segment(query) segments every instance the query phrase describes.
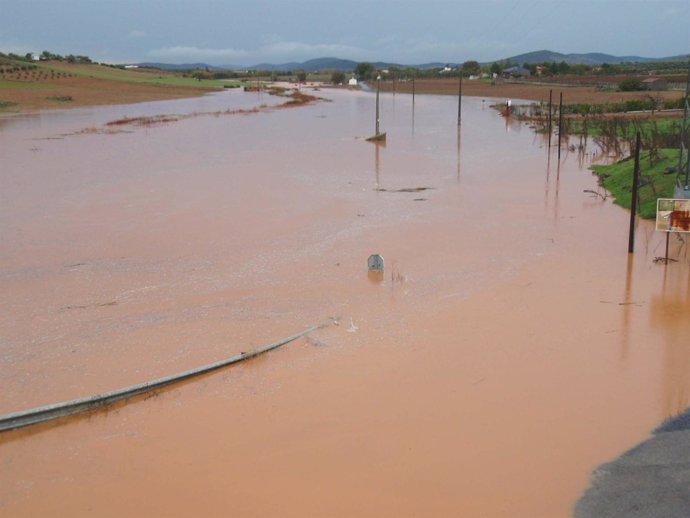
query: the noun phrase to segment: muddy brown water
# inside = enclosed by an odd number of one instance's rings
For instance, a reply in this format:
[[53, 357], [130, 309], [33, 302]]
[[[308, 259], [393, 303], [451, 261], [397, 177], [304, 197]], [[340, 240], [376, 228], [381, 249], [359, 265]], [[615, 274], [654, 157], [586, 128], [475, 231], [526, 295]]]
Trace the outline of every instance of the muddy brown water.
[[[479, 98], [465, 98], [460, 139], [457, 132], [455, 99], [445, 97], [382, 95], [382, 129], [389, 134], [385, 147], [361, 140], [373, 132], [374, 95], [350, 92], [317, 92], [333, 102], [248, 115], [214, 116], [213, 112], [281, 102], [234, 90], [191, 100], [78, 110], [0, 119], [0, 414], [84, 396], [177, 372], [257, 347], [323, 322], [330, 325], [277, 351], [199, 379], [100, 411], [0, 435], [0, 516], [366, 516], [568, 517], [594, 467], [639, 443], [659, 421], [687, 407], [690, 390], [690, 283], [687, 247], [673, 237], [670, 255], [680, 261], [664, 266], [653, 261], [664, 252], [664, 238], [648, 222], [639, 222], [635, 256], [627, 255], [628, 212], [582, 191], [598, 187], [586, 166], [607, 157], [565, 153], [559, 168], [543, 140], [526, 127], [503, 119]], [[196, 112], [203, 115], [115, 134], [77, 133], [118, 118]], [[379, 252], [387, 263], [381, 278], [367, 275], [367, 257]]]

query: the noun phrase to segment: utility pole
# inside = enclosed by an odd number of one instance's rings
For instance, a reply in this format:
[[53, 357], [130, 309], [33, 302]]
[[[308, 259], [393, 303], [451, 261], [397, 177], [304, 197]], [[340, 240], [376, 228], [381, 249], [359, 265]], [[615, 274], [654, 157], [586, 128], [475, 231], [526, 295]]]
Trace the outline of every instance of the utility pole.
[[690, 138], [690, 58], [688, 64], [688, 76], [686, 84], [686, 90], [684, 102], [684, 115], [681, 130], [679, 157], [676, 187], [675, 197], [678, 198], [690, 199], [690, 166], [689, 149], [688, 149]]
[[562, 127], [563, 113], [563, 94], [564, 93], [560, 92], [559, 109], [559, 115], [558, 138], [558, 160], [560, 165], [561, 151]]
[[459, 73], [458, 94], [458, 127], [461, 123], [461, 117], [462, 95], [462, 71], [463, 70], [459, 69]]
[[377, 80], [376, 103], [376, 112], [375, 131], [375, 135], [378, 136], [380, 132], [379, 129], [380, 120], [379, 103], [380, 81], [381, 77], [382, 76], [378, 75]]
[[640, 144], [640, 133], [638, 130], [636, 137], [636, 145], [634, 161], [634, 166], [632, 190], [629, 236], [628, 253], [633, 253], [634, 251], [635, 223], [636, 219], [639, 183], [639, 166]]
[[412, 102], [414, 106], [415, 100], [415, 86], [416, 72], [413, 72], [412, 83]]
[[548, 148], [550, 154], [551, 145], [552, 133], [552, 95], [553, 91], [551, 89], [549, 93], [548, 118], [548, 125], [547, 129], [548, 137]]

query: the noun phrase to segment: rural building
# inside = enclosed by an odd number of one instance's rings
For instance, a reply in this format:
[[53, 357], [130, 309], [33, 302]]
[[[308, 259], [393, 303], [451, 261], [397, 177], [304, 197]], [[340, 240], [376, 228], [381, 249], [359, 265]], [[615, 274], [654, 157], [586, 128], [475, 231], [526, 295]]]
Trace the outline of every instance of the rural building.
[[641, 81], [646, 90], [655, 91], [662, 91], [668, 89], [668, 84], [666, 80], [659, 78], [648, 78]]
[[358, 84], [358, 83], [357, 79], [353, 76], [348, 82], [348, 85], [351, 86], [357, 86]]
[[530, 75], [530, 71], [523, 67], [518, 66], [515, 66], [504, 69], [503, 72], [504, 76], [512, 77], [516, 78], [527, 77]]

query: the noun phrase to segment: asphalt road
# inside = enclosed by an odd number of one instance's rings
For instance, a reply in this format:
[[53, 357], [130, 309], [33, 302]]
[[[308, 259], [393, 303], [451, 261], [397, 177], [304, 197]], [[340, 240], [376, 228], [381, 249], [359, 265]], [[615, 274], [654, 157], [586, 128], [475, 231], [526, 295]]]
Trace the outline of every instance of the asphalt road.
[[630, 450], [612, 462], [599, 466], [593, 473], [590, 487], [575, 506], [574, 518], [690, 518], [690, 407], [682, 414], [664, 423], [654, 432], [653, 437]]

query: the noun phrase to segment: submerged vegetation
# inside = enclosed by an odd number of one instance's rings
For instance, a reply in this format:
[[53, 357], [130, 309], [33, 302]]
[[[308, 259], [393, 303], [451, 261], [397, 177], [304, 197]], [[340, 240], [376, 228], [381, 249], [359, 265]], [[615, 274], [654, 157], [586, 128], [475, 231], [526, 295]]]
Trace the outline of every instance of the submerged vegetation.
[[[659, 109], [677, 109], [683, 107], [684, 99], [665, 101], [648, 95], [645, 99], [635, 99], [616, 104], [596, 105], [580, 104], [564, 105], [560, 131], [566, 142], [570, 139], [570, 149], [584, 153], [588, 142], [595, 143], [607, 156], [619, 157], [618, 161], [609, 165], [593, 165], [591, 169], [599, 178], [600, 185], [612, 194], [615, 203], [630, 210], [631, 204], [634, 163], [633, 157], [638, 133], [640, 137], [640, 183], [638, 195], [638, 213], [642, 218], [655, 219], [657, 198], [673, 198], [676, 183], [680, 141], [682, 132], [682, 121], [678, 117], [681, 112], [659, 114]], [[511, 113], [529, 122], [536, 131], [545, 133], [549, 132], [548, 111], [542, 103], [524, 107], [514, 107]], [[558, 106], [554, 106], [551, 124], [552, 131], [559, 132]]]

